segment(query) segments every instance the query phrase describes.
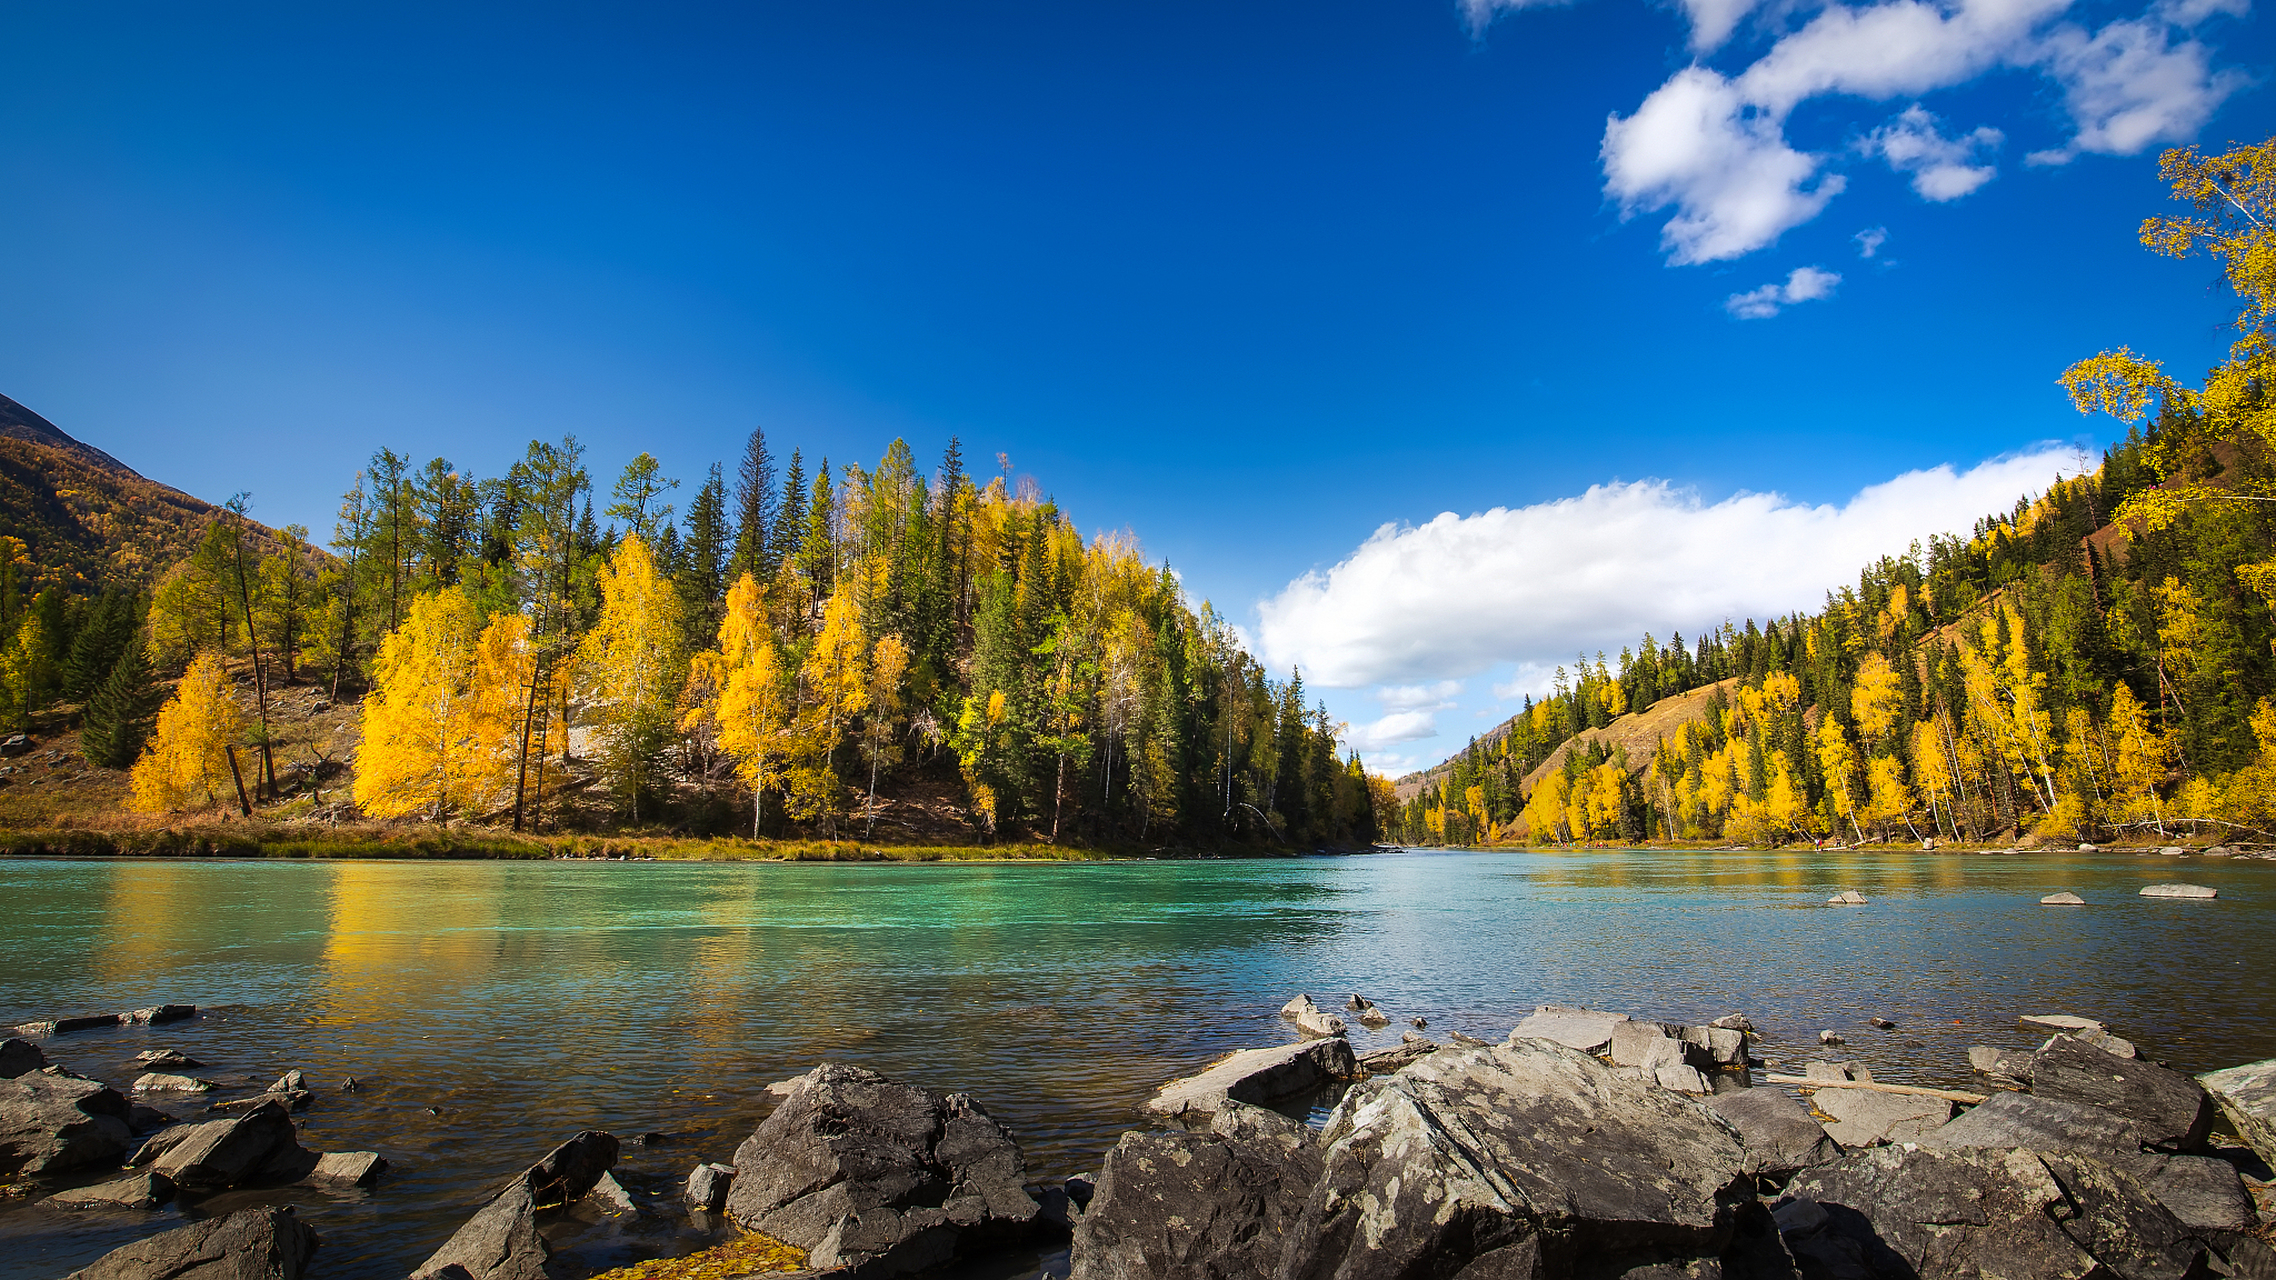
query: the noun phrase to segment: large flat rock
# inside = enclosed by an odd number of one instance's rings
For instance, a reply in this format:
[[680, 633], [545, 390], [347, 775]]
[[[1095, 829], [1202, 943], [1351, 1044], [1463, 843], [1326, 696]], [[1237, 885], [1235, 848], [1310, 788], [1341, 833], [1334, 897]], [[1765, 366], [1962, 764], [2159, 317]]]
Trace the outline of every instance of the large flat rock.
[[1337, 1036], [1291, 1044], [1235, 1052], [1200, 1073], [1168, 1083], [1145, 1106], [1150, 1113], [1167, 1116], [1215, 1113], [1229, 1101], [1265, 1106], [1317, 1090], [1334, 1080], [1351, 1078], [1359, 1073], [1349, 1041]]
[[2204, 1143], [2216, 1110], [2205, 1088], [2193, 1078], [2146, 1061], [2123, 1059], [2068, 1036], [2057, 1036], [2033, 1056], [2032, 1083], [2034, 1095], [2098, 1107], [2137, 1125], [2144, 1143], [2170, 1150], [2193, 1151]]
[[2233, 1165], [2214, 1158], [2143, 1151], [2140, 1127], [2104, 1109], [2056, 1098], [2016, 1093], [1999, 1093], [1920, 1139], [1920, 1146], [1937, 1149], [2024, 1149], [2084, 1154], [2109, 1164], [2131, 1176], [2186, 1225], [2201, 1229], [2236, 1230], [2252, 1227], [2255, 1219], [2249, 1194]]
[[1282, 1255], [1277, 1280], [1392, 1280], [1406, 1277], [1559, 1275], [1585, 1261], [1610, 1276], [1632, 1266], [1711, 1258], [1731, 1242], [1738, 1206], [1752, 1201], [1748, 1161], [1737, 1131], [1703, 1105], [1618, 1072], [1590, 1055], [1546, 1040], [1521, 1037], [1504, 1046], [1439, 1052], [1395, 1074], [1363, 1081], [1340, 1102], [1323, 1131], [1324, 1170]]
[[1953, 1103], [1943, 1099], [1848, 1088], [1828, 1087], [1819, 1089], [1812, 1100], [1817, 1109], [1835, 1120], [1826, 1130], [1843, 1148], [1855, 1149], [1887, 1142], [1913, 1142], [1944, 1124], [1953, 1114]]
[[1612, 1045], [1615, 1025], [1629, 1020], [1626, 1015], [1566, 1006], [1539, 1006], [1535, 1013], [1520, 1021], [1510, 1034], [1511, 1043], [1521, 1039], [1544, 1039], [1587, 1053], [1606, 1053]]
[[1896, 1144], [1853, 1154], [1832, 1165], [1800, 1174], [1786, 1189], [1793, 1207], [1807, 1199], [1824, 1213], [1780, 1212], [1780, 1219], [1815, 1225], [1788, 1233], [1787, 1242], [1804, 1274], [1892, 1280], [1933, 1277], [1998, 1277], [2002, 1280], [2184, 1280], [2205, 1275], [2205, 1251], [2191, 1231], [2126, 1175], [2090, 1157], [2012, 1149], [1943, 1150]]

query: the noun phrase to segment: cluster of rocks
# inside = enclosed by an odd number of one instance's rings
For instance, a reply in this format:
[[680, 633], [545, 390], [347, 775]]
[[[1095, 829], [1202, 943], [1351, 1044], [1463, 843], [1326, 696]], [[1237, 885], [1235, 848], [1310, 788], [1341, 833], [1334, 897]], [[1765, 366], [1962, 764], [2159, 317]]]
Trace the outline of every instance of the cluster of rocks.
[[1500, 1044], [1439, 1046], [1388, 1072], [1370, 1073], [1342, 1096], [1318, 1134], [1263, 1105], [1288, 1082], [1339, 1060], [1316, 1043], [1241, 1053], [1161, 1091], [1150, 1109], [1182, 1126], [1124, 1134], [1097, 1177], [1070, 1183], [1073, 1280], [1343, 1280], [1510, 1277], [2086, 1277], [2276, 1276], [2276, 1261], [2234, 1164], [2201, 1153], [2217, 1102], [2269, 1158], [2276, 1152], [2276, 1061], [2195, 1080], [2149, 1062], [2106, 1029], [2077, 1018], [2031, 1055], [1988, 1053], [2031, 1092], [2001, 1092], [1956, 1117], [1952, 1091], [1878, 1084], [1860, 1063], [1810, 1062], [1804, 1070], [1817, 1115], [1784, 1090], [1750, 1087], [1744, 1018], [1687, 1028], [1578, 1008], [1542, 1007]]
[[[114, 1169], [121, 1176], [48, 1194], [39, 1204], [56, 1209], [155, 1210], [184, 1197], [201, 1198], [225, 1191], [298, 1185], [332, 1189], [371, 1186], [387, 1163], [375, 1152], [323, 1153], [302, 1147], [292, 1113], [306, 1107], [311, 1095], [300, 1072], [289, 1072], [260, 1094], [212, 1105], [217, 1118], [188, 1122], [139, 1103], [103, 1082], [50, 1063], [42, 1045], [20, 1036], [0, 1040], [0, 1175], [88, 1175]], [[231, 1276], [296, 1277], [319, 1245], [315, 1233], [287, 1209], [244, 1210], [161, 1233], [111, 1253], [75, 1276], [95, 1280], [172, 1277], [217, 1258], [232, 1259]], [[31, 1024], [17, 1029], [49, 1036], [130, 1019], [144, 1024], [195, 1016], [190, 1006], [158, 1006], [159, 1010], [191, 1010], [155, 1018], [132, 1014]], [[132, 1093], [204, 1094], [212, 1082], [151, 1070], [135, 1082]], [[176, 1050], [152, 1050], [138, 1056], [145, 1067], [195, 1068], [204, 1065]]]

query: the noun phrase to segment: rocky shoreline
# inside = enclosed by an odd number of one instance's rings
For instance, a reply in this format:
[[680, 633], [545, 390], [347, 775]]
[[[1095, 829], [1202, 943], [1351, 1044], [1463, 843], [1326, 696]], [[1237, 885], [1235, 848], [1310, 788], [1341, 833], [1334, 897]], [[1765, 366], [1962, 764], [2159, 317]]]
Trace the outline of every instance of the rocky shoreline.
[[[1300, 995], [1280, 1011], [1301, 1039], [1242, 1051], [1158, 1090], [1095, 1172], [1048, 1184], [1031, 1181], [1017, 1139], [974, 1095], [919, 1087], [836, 1061], [769, 1087], [782, 1100], [725, 1161], [697, 1160], [671, 1213], [752, 1235], [720, 1251], [614, 1274], [724, 1276], [769, 1271], [870, 1280], [929, 1272], [1010, 1250], [1064, 1247], [1068, 1280], [1499, 1280], [1503, 1277], [1824, 1277], [2276, 1277], [2267, 1184], [2276, 1160], [2276, 1059], [2192, 1078], [2153, 1062], [2094, 1020], [2063, 1014], [2020, 1019], [2045, 1041], [2029, 1053], [1980, 1047], [1969, 1056], [1984, 1093], [1875, 1082], [1864, 1065], [1827, 1056], [1791, 1075], [1765, 1074], [1743, 1015], [1690, 1027], [1583, 1008], [1542, 1006], [1498, 1042], [1408, 1032], [1401, 1044], [1355, 1055], [1344, 1015], [1381, 1028], [1391, 1017], [1356, 994], [1335, 1013]], [[55, 1176], [116, 1169], [119, 1177], [44, 1195], [55, 1208], [152, 1209], [176, 1197], [293, 1186], [386, 1187], [381, 1153], [308, 1151], [292, 1118], [314, 1095], [299, 1072], [183, 1121], [133, 1099], [196, 1097], [208, 1088], [190, 1057], [164, 1049], [141, 1055], [148, 1072], [124, 1092], [50, 1064], [44, 1044], [79, 1028], [195, 1018], [193, 1006], [27, 1024], [0, 1043], [0, 1172], [34, 1189]], [[412, 1272], [413, 1280], [566, 1280], [577, 1273], [550, 1239], [575, 1212], [652, 1213], [611, 1176], [620, 1139], [590, 1130], [572, 1136], [494, 1193]], [[285, 1206], [211, 1215], [111, 1251], [72, 1280], [292, 1280], [321, 1272], [319, 1235]], [[1317, 1132], [1295, 1117], [1331, 1096], [1336, 1100]]]

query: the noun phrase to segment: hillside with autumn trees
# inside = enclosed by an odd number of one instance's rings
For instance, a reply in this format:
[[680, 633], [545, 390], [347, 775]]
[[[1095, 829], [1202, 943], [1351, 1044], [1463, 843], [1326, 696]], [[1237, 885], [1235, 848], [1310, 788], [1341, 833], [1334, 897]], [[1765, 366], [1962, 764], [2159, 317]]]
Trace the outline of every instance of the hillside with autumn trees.
[[[348, 489], [327, 551], [245, 520], [241, 503], [213, 511], [191, 550], [145, 585], [121, 573], [101, 595], [45, 584], [37, 545], [8, 543], [15, 638], [0, 713], [23, 729], [44, 706], [77, 712], [89, 763], [130, 769], [124, 806], [160, 823], [202, 814], [488, 825], [525, 832], [650, 830], [694, 834], [1304, 848], [1374, 839], [1370, 784], [1296, 678], [1270, 678], [1207, 604], [1195, 610], [1166, 566], [1149, 563], [1126, 537], [1088, 538], [1029, 481], [969, 476], [954, 443], [929, 475], [897, 439], [874, 467], [778, 462], [764, 431], [752, 431], [732, 479], [716, 464], [686, 488], [644, 453], [599, 487], [575, 439], [534, 443], [503, 476], [477, 478], [439, 458], [419, 466], [383, 448]], [[352, 712], [345, 744], [298, 732], [306, 720]], [[877, 816], [912, 797], [937, 820], [928, 831]], [[95, 696], [116, 670], [117, 698]]]
[[[1429, 773], [1404, 779], [1390, 835], [1413, 843], [1898, 840], [2276, 839], [2276, 405], [2276, 356], [2269, 325], [2276, 303], [2276, 142], [2213, 156], [2169, 151], [2162, 173], [2193, 214], [2144, 222], [2143, 244], [2170, 257], [2206, 252], [2220, 262], [2241, 300], [2230, 358], [2193, 388], [2125, 348], [2080, 362], [2062, 380], [2081, 412], [2107, 412], [2131, 425], [2096, 468], [1980, 521], [1969, 537], [1940, 537], [1868, 566], [1816, 611], [1637, 645], [1557, 670], [1555, 691]], [[1647, 739], [1612, 732], [1674, 695], [1689, 694], [1684, 715]]]

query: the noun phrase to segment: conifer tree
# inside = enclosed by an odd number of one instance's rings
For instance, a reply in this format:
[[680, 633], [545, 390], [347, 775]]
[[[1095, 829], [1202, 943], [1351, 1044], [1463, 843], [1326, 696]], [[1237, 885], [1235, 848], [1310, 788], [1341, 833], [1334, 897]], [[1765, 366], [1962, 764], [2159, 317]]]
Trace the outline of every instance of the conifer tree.
[[736, 575], [749, 573], [762, 582], [771, 579], [778, 562], [776, 511], [780, 503], [774, 462], [763, 428], [754, 427], [748, 438], [739, 464], [736, 497], [737, 518], [732, 572]]
[[81, 731], [82, 752], [91, 764], [119, 770], [131, 766], [141, 753], [150, 731], [150, 718], [156, 705], [155, 686], [141, 637], [131, 630], [111, 669], [87, 700]]

